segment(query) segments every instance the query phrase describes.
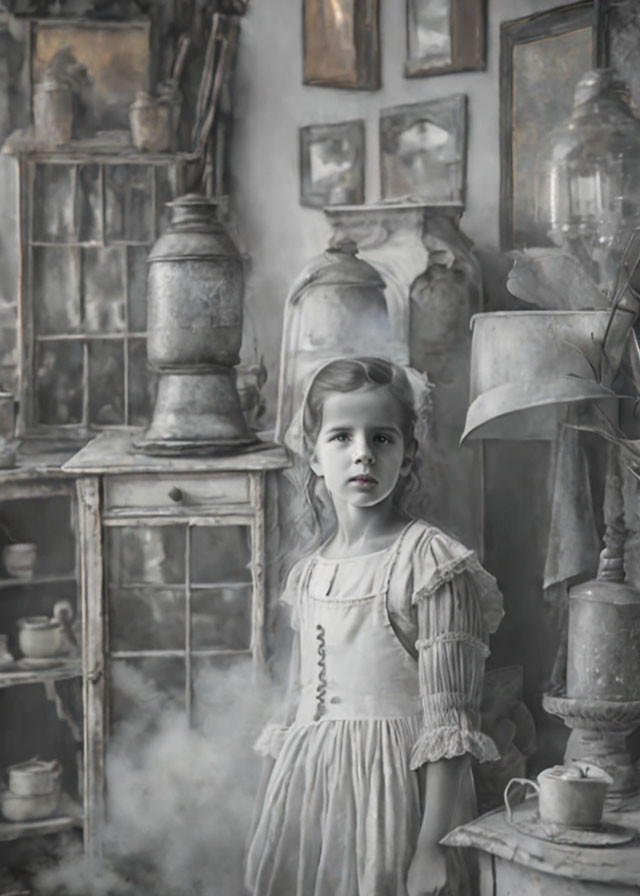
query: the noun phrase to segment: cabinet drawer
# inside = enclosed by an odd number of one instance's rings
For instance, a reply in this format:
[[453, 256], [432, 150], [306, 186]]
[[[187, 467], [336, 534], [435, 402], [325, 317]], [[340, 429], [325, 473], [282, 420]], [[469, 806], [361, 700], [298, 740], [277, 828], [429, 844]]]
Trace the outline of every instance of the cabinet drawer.
[[188, 475], [151, 475], [121, 476], [105, 477], [105, 511], [119, 508], [167, 508], [172, 509], [229, 504], [250, 504], [249, 477], [243, 473]]

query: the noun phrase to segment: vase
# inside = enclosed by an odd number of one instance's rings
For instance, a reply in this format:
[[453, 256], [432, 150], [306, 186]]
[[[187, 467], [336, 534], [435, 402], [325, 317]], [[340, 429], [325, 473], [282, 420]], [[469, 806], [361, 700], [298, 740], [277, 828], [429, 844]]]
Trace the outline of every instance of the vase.
[[49, 145], [60, 145], [68, 143], [72, 139], [73, 123], [73, 93], [68, 84], [56, 79], [46, 79], [35, 86], [33, 98], [34, 130], [37, 139]]
[[147, 301], [147, 348], [149, 365], [158, 375], [158, 387], [151, 423], [135, 446], [146, 453], [168, 455], [217, 453], [251, 443], [254, 439], [247, 429], [236, 385], [236, 373], [242, 336], [243, 265], [240, 253], [217, 216], [217, 202], [196, 194], [188, 194], [168, 203], [173, 215], [169, 226], [152, 248], [148, 258]]

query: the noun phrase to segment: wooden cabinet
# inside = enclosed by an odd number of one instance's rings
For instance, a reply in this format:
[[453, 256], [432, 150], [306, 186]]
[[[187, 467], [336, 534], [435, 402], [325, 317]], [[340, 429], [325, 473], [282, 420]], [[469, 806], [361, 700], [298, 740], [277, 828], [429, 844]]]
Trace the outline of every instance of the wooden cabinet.
[[284, 450], [274, 445], [234, 456], [211, 458], [160, 458], [131, 453], [135, 433], [104, 433], [79, 451], [63, 468], [77, 477], [83, 601], [87, 609], [85, 633], [86, 666], [85, 689], [87, 753], [85, 784], [88, 802], [88, 844], [99, 851], [105, 806], [105, 764], [109, 738], [137, 715], [135, 698], [119, 685], [128, 677], [147, 683], [157, 698], [157, 712], [179, 712], [192, 725], [198, 720], [197, 679], [208, 670], [245, 662], [261, 665], [265, 658], [265, 475], [288, 464]]
[[55, 149], [46, 149], [16, 134], [9, 138], [3, 150], [17, 158], [20, 256], [19, 291], [19, 426], [22, 434], [84, 439], [106, 427], [142, 425], [148, 421], [155, 385], [146, 365], [146, 260], [148, 251], [168, 220], [166, 202], [185, 192], [189, 155], [175, 153], [151, 154], [94, 140], [80, 141]]
[[[80, 597], [78, 551], [76, 539], [76, 500], [74, 479], [59, 468], [70, 454], [39, 453], [36, 445], [30, 445], [14, 468], [0, 471], [0, 544], [4, 546], [17, 542], [35, 544], [35, 565], [32, 571], [24, 570], [21, 575], [8, 562], [0, 561], [0, 633], [6, 636], [12, 661], [4, 654], [0, 660], [0, 766], [2, 770], [38, 756], [44, 760], [61, 762], [61, 798], [54, 812], [38, 820], [11, 821], [0, 818], [0, 845], [40, 834], [56, 833], [84, 826], [84, 745], [81, 630], [84, 611]], [[68, 641], [59, 656], [47, 658], [25, 657], [19, 646], [19, 620], [31, 617], [51, 617], [57, 601], [67, 601], [73, 612], [71, 634], [76, 643]]]

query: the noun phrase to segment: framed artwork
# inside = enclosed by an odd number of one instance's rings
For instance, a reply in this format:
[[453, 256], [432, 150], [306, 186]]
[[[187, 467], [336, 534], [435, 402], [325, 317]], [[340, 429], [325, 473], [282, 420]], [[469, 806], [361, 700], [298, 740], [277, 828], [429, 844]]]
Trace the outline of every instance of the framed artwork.
[[448, 97], [420, 103], [397, 106], [382, 110], [380, 116], [380, 142], [381, 194], [383, 199], [411, 199], [435, 203], [464, 203], [466, 172], [466, 130], [467, 106], [465, 94], [456, 94]]
[[631, 94], [636, 107], [640, 109], [640, 69], [638, 62], [640, 51], [640, 4], [635, 0], [596, 0], [596, 41], [598, 67], [614, 67], [631, 88]]
[[304, 83], [311, 85], [374, 90], [380, 88], [379, 0], [303, 0], [303, 35]]
[[148, 20], [132, 20], [124, 22], [53, 19], [32, 20], [30, 27], [30, 74], [32, 87], [52, 72], [70, 78], [74, 84], [77, 102], [74, 125], [78, 125], [81, 136], [91, 135], [99, 130], [129, 129], [128, 109], [138, 91], [148, 91], [150, 80], [150, 24]]
[[305, 126], [299, 129], [300, 175], [300, 201], [302, 205], [319, 208], [339, 204], [360, 204], [364, 202], [364, 173], [365, 127], [364, 120], [355, 120], [343, 123]]
[[592, 68], [592, 42], [593, 8], [591, 0], [586, 0], [520, 19], [502, 23], [500, 63], [500, 138], [501, 160], [500, 223], [502, 249], [549, 244], [543, 227], [536, 222], [536, 171], [543, 145], [550, 132], [570, 117], [575, 86], [582, 75]]
[[407, 58], [404, 71], [407, 77], [414, 77], [460, 71], [484, 69], [486, 65], [486, 0], [406, 0]]

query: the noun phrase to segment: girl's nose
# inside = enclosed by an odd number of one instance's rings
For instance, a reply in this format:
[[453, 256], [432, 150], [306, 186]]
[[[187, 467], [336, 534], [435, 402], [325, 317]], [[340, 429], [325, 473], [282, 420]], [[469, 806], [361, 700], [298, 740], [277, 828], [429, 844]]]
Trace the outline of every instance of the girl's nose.
[[369, 443], [365, 437], [354, 438], [354, 459], [356, 463], [365, 463], [370, 464], [374, 462], [373, 452]]

